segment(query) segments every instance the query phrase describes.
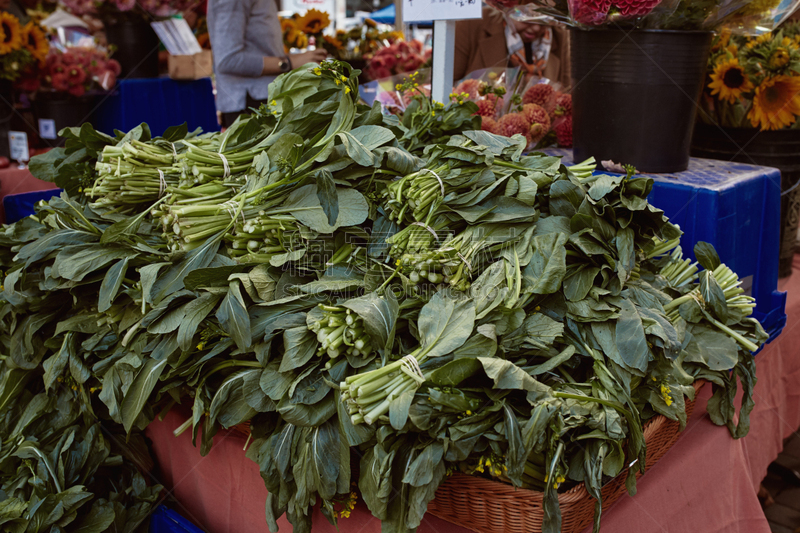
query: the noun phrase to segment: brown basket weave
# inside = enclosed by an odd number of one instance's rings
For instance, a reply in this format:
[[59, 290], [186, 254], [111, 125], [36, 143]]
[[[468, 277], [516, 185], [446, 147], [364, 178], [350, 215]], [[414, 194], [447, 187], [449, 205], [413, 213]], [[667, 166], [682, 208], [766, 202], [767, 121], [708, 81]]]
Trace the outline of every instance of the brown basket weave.
[[[478, 533], [541, 533], [543, 514], [543, 492], [515, 488], [508, 484], [458, 473], [448, 478], [437, 490], [435, 499], [428, 504], [428, 512], [442, 519]], [[558, 496], [562, 517], [562, 533], [579, 533], [593, 522], [595, 501], [581, 484]], [[681, 424], [659, 415], [644, 424], [644, 435], [647, 448], [647, 470], [666, 454], [679, 438]], [[602, 488], [603, 510], [607, 509], [621, 497], [626, 490], [625, 480], [627, 476], [627, 468]], [[250, 436], [250, 421], [231, 427], [231, 431]], [[695, 402], [687, 399], [685, 405], [687, 420], [692, 414]], [[705, 382], [701, 380], [693, 383], [696, 395]]]
[[[463, 474], [454, 474], [437, 490], [435, 499], [428, 504], [428, 512], [442, 519], [479, 533], [534, 533], [541, 532], [543, 516], [543, 492], [515, 488], [508, 484]], [[581, 484], [558, 496], [562, 517], [562, 533], [579, 533], [593, 522], [595, 501]], [[651, 468], [679, 440], [680, 424], [660, 415], [648, 421], [643, 428], [647, 449], [647, 469]], [[627, 469], [602, 488], [603, 509], [607, 509], [626, 492], [625, 480], [627, 475]], [[695, 402], [686, 400], [687, 419], [691, 416]], [[702, 387], [703, 381], [694, 383], [696, 393]]]

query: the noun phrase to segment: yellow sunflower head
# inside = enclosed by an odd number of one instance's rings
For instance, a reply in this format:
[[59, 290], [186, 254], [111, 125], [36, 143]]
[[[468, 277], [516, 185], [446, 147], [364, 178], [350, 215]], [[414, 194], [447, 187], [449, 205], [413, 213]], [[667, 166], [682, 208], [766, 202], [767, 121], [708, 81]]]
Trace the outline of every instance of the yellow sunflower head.
[[328, 47], [332, 49], [339, 50], [343, 49], [343, 43], [337, 38], [326, 35], [323, 38]]
[[315, 35], [321, 33], [330, 23], [329, 15], [325, 12], [314, 9], [309, 9], [303, 16], [299, 18], [297, 25], [300, 30], [309, 35]]
[[290, 41], [295, 48], [302, 49], [308, 47], [308, 36], [304, 33], [299, 31], [295, 31], [293, 35], [293, 39]]
[[731, 35], [731, 31], [727, 28], [723, 28], [720, 32], [714, 42], [713, 48], [711, 49], [715, 51], [724, 49], [728, 46]]
[[281, 26], [282, 34], [286, 34], [289, 30], [296, 29], [295, 20], [291, 18], [281, 18]]
[[371, 28], [375, 28], [377, 27], [377, 23], [371, 19], [367, 18], [364, 21], [365, 25]]
[[800, 115], [800, 77], [778, 75], [767, 79], [756, 88], [752, 106], [748, 116], [753, 126], [765, 130], [776, 130], [789, 126], [795, 122], [797, 115]]
[[737, 58], [730, 59], [724, 58], [717, 63], [711, 76], [712, 81], [708, 87], [712, 90], [711, 95], [718, 95], [719, 100], [726, 100], [730, 103], [732, 103], [743, 94], [752, 90], [753, 86], [744, 69], [739, 63]]
[[18, 18], [11, 14], [6, 12], [0, 12], [0, 55], [4, 55], [21, 48], [23, 44], [22, 33]]
[[49, 50], [49, 44], [44, 32], [40, 26], [31, 21], [22, 28], [22, 34], [23, 44], [35, 59], [41, 63], [45, 61]]
[[769, 67], [774, 69], [778, 69], [783, 67], [787, 65], [790, 61], [790, 55], [786, 48], [778, 47], [772, 54], [769, 59]]

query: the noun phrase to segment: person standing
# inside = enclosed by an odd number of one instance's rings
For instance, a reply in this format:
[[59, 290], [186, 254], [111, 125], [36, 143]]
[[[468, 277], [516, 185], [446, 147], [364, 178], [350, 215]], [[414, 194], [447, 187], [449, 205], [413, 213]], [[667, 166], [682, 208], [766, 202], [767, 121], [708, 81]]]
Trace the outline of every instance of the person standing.
[[454, 68], [454, 80], [460, 80], [473, 71], [493, 67], [522, 67], [530, 74], [546, 77], [552, 81], [558, 81], [565, 87], [570, 87], [569, 56], [569, 35], [567, 30], [563, 28], [519, 21], [504, 17], [502, 13], [492, 8], [485, 8], [481, 19], [458, 21], [456, 25]]
[[229, 127], [237, 118], [251, 107], [257, 107], [268, 100], [268, 86], [276, 76], [308, 63], [323, 61], [327, 55], [324, 48], [296, 54], [285, 54], [276, 0], [209, 0], [207, 16], [209, 35], [214, 57], [214, 69], [216, 76], [216, 103], [223, 127]]

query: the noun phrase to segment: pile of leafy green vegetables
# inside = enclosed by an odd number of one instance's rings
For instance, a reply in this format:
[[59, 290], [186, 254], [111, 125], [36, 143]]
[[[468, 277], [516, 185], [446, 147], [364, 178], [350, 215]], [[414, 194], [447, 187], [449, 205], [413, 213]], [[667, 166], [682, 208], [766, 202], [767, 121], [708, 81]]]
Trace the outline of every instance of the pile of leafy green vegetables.
[[[525, 139], [498, 137], [479, 130], [474, 104], [433, 105], [420, 98], [401, 119], [357, 103], [356, 73], [343, 63], [325, 62], [279, 77], [270, 88], [273, 101], [223, 133], [197, 134], [179, 126], [154, 139], [145, 125], [111, 138], [87, 126], [66, 131], [66, 145], [31, 161], [31, 171], [66, 191], [0, 234], [2, 350], [0, 402], [0, 523], [6, 531], [136, 531], [159, 492], [136, 472], [142, 456], [140, 430], [177, 403], [191, 406], [193, 414], [177, 432], [190, 430], [205, 455], [217, 430], [250, 421], [251, 438], [246, 454], [258, 464], [269, 493], [265, 516], [272, 532], [284, 512], [297, 532], [311, 531], [311, 508], [317, 503], [332, 524], [349, 514], [352, 471], [368, 507], [387, 531], [406, 532], [417, 528], [438, 486], [450, 475], [478, 475], [545, 493], [545, 532], [560, 531], [558, 492], [582, 482], [599, 503], [601, 485], [638, 459], [628, 476], [630, 491], [646, 460], [642, 424], [657, 414], [685, 423], [684, 403], [698, 378], [715, 384], [708, 413], [738, 438], [747, 433], [755, 375], [752, 352], [767, 339], [737, 278], [705, 243], [694, 248], [699, 265], [681, 256], [680, 231], [646, 200], [653, 181], [630, 176], [592, 175], [592, 162], [567, 168], [555, 157], [523, 154]], [[733, 403], [739, 379], [745, 392], [737, 422]]]

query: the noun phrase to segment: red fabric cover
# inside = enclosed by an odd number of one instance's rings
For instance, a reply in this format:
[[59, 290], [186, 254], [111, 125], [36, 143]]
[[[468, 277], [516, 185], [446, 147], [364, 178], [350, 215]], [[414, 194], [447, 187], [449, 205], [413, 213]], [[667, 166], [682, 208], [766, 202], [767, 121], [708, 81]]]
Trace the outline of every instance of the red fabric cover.
[[[603, 531], [649, 533], [663, 532], [744, 533], [769, 533], [770, 529], [755, 495], [769, 464], [781, 452], [783, 439], [800, 426], [800, 271], [800, 256], [795, 256], [795, 276], [779, 281], [780, 290], [789, 290], [787, 306], [788, 322], [783, 334], [757, 356], [756, 406], [751, 419], [751, 429], [747, 438], [732, 440], [726, 428], [712, 425], [704, 408], [712, 389], [708, 385], [701, 391], [696, 409], [680, 439], [669, 453], [639, 481], [637, 495], [632, 498], [626, 495], [603, 515]], [[190, 431], [176, 439], [171, 432], [188, 417], [190, 411], [175, 409], [161, 422], [155, 422], [147, 429], [161, 472], [155, 474], [164, 485], [171, 489], [182, 506], [179, 512], [210, 533], [251, 533], [267, 531], [264, 511], [267, 494], [256, 465], [243, 455], [245, 438], [237, 433], [220, 432], [208, 457], [203, 458], [191, 445]], [[379, 533], [380, 523], [360, 501], [351, 517], [340, 521], [341, 533]], [[468, 531], [427, 514], [419, 533], [459, 533]], [[335, 532], [317, 509], [314, 519], [314, 532]], [[282, 531], [292, 530], [284, 518], [278, 522]]]

